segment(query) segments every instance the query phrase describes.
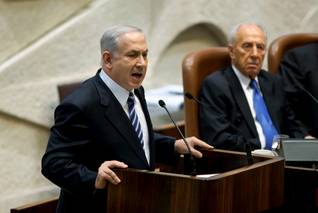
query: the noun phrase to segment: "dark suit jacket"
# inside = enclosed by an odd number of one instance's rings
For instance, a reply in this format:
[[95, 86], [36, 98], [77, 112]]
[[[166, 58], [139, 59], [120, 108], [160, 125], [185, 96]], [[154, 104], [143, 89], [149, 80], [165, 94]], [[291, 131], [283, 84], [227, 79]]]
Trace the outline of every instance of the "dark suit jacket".
[[301, 47], [292, 49], [285, 54], [280, 66], [279, 71], [280, 74], [284, 80], [285, 85], [284, 86], [286, 92], [291, 103], [291, 106], [295, 112], [296, 116], [307, 126], [311, 135], [318, 137], [318, 103], [315, 102], [312, 97], [308, 94], [302, 89], [300, 87], [304, 88], [308, 91], [317, 99], [318, 97], [318, 43], [313, 43]]
[[155, 161], [164, 163], [172, 161], [174, 154], [174, 138], [167, 137], [154, 133], [152, 127], [145, 100], [143, 88], [135, 89], [135, 94], [139, 98], [147, 121], [149, 134], [150, 160], [150, 165], [148, 165], [144, 152], [139, 142], [129, 119], [122, 107], [113, 94], [100, 78], [98, 73], [96, 76], [86, 81], [73, 93], [69, 96], [56, 108], [55, 115], [55, 123], [52, 128], [46, 152], [42, 160], [42, 173], [50, 180], [61, 188], [61, 192], [57, 212], [103, 212], [105, 207], [105, 190], [101, 190], [95, 191], [94, 186], [98, 168], [104, 161], [111, 160], [116, 160], [124, 162], [131, 168], [153, 170]]
[[[249, 142], [252, 149], [257, 149], [261, 148], [260, 142], [254, 121], [246, 97], [238, 79], [231, 67], [224, 70], [215, 72], [210, 75], [203, 81], [200, 93], [200, 98], [203, 103], [206, 103], [205, 106], [200, 107], [200, 134], [201, 138], [217, 148], [244, 151], [246, 143]], [[281, 79], [267, 72], [262, 70], [258, 77], [259, 82], [269, 113], [278, 132], [282, 134], [287, 134], [291, 137], [304, 137], [306, 132], [298, 121], [294, 121], [294, 116], [287, 104], [284, 91], [282, 85]]]

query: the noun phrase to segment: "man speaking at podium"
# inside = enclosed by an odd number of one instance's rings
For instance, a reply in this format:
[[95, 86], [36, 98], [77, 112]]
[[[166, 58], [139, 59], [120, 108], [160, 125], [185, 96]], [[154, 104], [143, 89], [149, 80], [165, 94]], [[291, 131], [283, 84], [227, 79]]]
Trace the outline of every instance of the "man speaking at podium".
[[244, 151], [248, 145], [252, 149], [271, 150], [274, 136], [278, 134], [285, 134], [293, 138], [303, 138], [308, 133], [299, 121], [295, 120], [293, 112], [288, 105], [282, 82], [278, 75], [274, 75], [261, 69], [266, 51], [266, 36], [263, 28], [259, 25], [252, 23], [245, 23], [237, 26], [233, 29], [230, 38], [228, 47], [231, 60], [231, 66], [223, 70], [218, 71], [210, 75], [203, 81], [200, 94], [200, 99], [206, 106], [200, 106], [200, 132], [202, 139], [206, 141], [217, 148]]
[[[108, 29], [103, 35], [100, 42], [102, 67], [95, 76], [87, 80], [74, 92], [65, 99], [55, 110], [55, 123], [52, 128], [46, 152], [42, 160], [42, 174], [61, 188], [57, 212], [105, 212], [105, 188], [108, 183], [117, 184], [121, 181], [113, 171], [112, 168], [131, 168], [153, 170], [156, 162], [168, 163], [172, 161], [175, 153], [188, 153], [187, 148], [183, 141], [154, 133], [147, 108], [142, 83], [146, 74], [148, 49], [144, 33], [136, 27], [124, 26], [116, 26]], [[202, 157], [201, 153], [194, 149], [194, 145], [206, 149], [212, 148], [208, 144], [194, 137], [187, 138], [192, 154], [196, 157]]]

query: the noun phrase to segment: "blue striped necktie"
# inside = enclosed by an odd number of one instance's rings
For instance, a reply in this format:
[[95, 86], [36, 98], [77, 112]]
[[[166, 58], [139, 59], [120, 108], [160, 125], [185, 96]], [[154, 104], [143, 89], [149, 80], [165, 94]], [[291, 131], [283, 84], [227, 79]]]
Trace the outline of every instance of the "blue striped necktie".
[[256, 114], [256, 119], [260, 124], [262, 128], [265, 137], [266, 143], [265, 149], [267, 149], [271, 150], [272, 143], [274, 136], [278, 134], [276, 129], [274, 126], [270, 117], [266, 106], [263, 98], [260, 92], [258, 84], [256, 80], [252, 79], [250, 85], [250, 86], [253, 90], [253, 103]]
[[135, 110], [135, 98], [133, 93], [131, 91], [127, 100], [129, 114], [129, 118], [131, 121], [133, 127], [142, 146], [142, 148], [144, 144], [143, 135], [143, 134], [140, 122], [139, 121], [137, 114]]

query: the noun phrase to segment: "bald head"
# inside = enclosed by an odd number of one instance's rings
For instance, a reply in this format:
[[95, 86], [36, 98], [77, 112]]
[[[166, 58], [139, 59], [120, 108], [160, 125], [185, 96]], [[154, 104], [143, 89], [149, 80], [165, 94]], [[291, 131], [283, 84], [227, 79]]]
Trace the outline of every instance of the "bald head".
[[239, 24], [233, 27], [230, 32], [229, 35], [228, 43], [230, 44], [234, 44], [236, 42], [237, 38], [237, 34], [240, 30], [241, 27], [245, 27], [250, 26], [258, 28], [262, 31], [265, 37], [265, 42], [267, 42], [267, 35], [265, 30], [263, 26], [257, 23], [243, 23]]
[[266, 36], [263, 28], [256, 24], [252, 23], [246, 24], [241, 24], [235, 27], [232, 32], [233, 32], [228, 45], [229, 50], [232, 63], [242, 74], [249, 78], [254, 79], [259, 73], [261, 69], [265, 54], [266, 50]]

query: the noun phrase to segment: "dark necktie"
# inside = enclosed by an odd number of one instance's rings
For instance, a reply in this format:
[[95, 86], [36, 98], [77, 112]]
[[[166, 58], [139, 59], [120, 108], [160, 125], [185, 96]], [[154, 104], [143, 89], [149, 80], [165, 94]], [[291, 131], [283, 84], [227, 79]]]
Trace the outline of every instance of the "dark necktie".
[[278, 134], [276, 129], [274, 126], [270, 117], [266, 106], [263, 98], [260, 92], [258, 85], [258, 83], [253, 79], [250, 84], [250, 85], [253, 90], [253, 103], [256, 114], [256, 119], [260, 124], [262, 128], [265, 137], [266, 143], [265, 149], [267, 149], [271, 150], [272, 143], [274, 136]]
[[139, 121], [137, 114], [135, 110], [135, 98], [133, 93], [131, 91], [127, 100], [129, 115], [129, 117], [131, 121], [133, 128], [134, 128], [138, 138], [142, 146], [144, 145], [143, 136], [143, 134], [140, 122]]

